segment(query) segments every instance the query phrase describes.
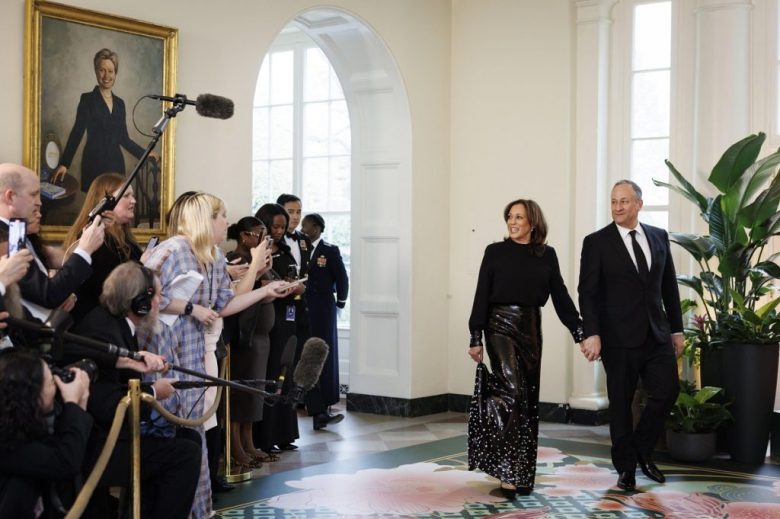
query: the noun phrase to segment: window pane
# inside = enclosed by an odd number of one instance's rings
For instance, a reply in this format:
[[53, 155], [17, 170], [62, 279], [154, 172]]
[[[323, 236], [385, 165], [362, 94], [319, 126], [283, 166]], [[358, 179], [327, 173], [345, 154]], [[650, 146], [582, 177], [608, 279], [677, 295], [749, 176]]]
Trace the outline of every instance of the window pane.
[[632, 93], [632, 138], [665, 137], [669, 135], [670, 106], [670, 71], [655, 71], [634, 74]]
[[668, 211], [663, 210], [661, 211], [654, 211], [646, 209], [640, 212], [639, 220], [644, 223], [667, 230], [668, 230], [668, 218], [669, 216]]
[[254, 214], [257, 210], [262, 205], [268, 200], [271, 189], [271, 181], [269, 173], [269, 165], [268, 161], [254, 161], [252, 169], [252, 214]]
[[655, 140], [646, 140], [634, 141], [632, 145], [631, 170], [631, 178], [642, 188], [644, 205], [667, 205], [669, 201], [669, 189], [662, 187], [657, 187], [653, 184], [652, 179], [668, 182], [668, 169], [663, 160], [669, 157], [669, 139], [659, 139]]
[[334, 69], [330, 66], [330, 99], [343, 99], [344, 97], [343, 91], [338, 77], [336, 74]]
[[322, 156], [328, 154], [328, 130], [329, 126], [328, 117], [328, 102], [319, 102], [317, 103], [307, 103], [304, 107], [303, 129], [304, 133], [303, 152], [304, 157]]
[[634, 12], [633, 70], [640, 70], [666, 68], [671, 67], [671, 2], [664, 2], [641, 4], [636, 6]]
[[306, 50], [305, 60], [304, 87], [304, 102], [313, 101], [324, 100], [328, 98], [328, 94], [330, 63], [325, 55], [319, 47], [314, 47]]
[[271, 55], [271, 91], [270, 102], [274, 104], [292, 103], [294, 94], [293, 79], [294, 70], [293, 63], [294, 54], [291, 49], [290, 51], [276, 52]]
[[293, 186], [292, 160], [277, 160], [270, 162], [270, 169], [271, 189], [268, 197], [263, 203], [275, 202], [277, 196], [281, 193], [291, 193]]
[[269, 74], [270, 68], [268, 55], [266, 55], [261, 66], [256, 87], [254, 99], [254, 106], [264, 106], [269, 104]]
[[303, 195], [302, 197], [305, 202], [305, 207], [308, 212], [322, 212], [328, 209], [328, 158], [303, 159], [303, 179], [302, 177]]
[[333, 155], [349, 155], [351, 148], [351, 137], [349, 116], [346, 101], [335, 101], [330, 104], [330, 153]]
[[351, 181], [350, 158], [348, 157], [333, 157], [330, 161], [329, 190], [328, 209], [334, 211], [350, 211]]
[[253, 160], [264, 159], [269, 158], [269, 152], [268, 148], [269, 142], [269, 108], [255, 108], [253, 116]]
[[291, 105], [284, 106], [272, 107], [270, 110], [270, 148], [269, 153], [271, 158], [288, 158], [292, 156], [293, 150], [293, 109]]

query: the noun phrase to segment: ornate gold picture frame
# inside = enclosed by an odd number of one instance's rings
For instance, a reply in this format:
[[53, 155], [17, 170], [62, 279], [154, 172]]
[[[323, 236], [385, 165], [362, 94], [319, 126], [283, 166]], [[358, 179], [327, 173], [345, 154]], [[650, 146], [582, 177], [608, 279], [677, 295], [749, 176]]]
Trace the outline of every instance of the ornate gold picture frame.
[[[25, 46], [23, 163], [41, 176], [43, 237], [48, 240], [62, 240], [84, 204], [87, 190], [96, 176], [111, 172], [129, 175], [151, 140], [152, 129], [163, 114], [162, 103], [143, 97], [152, 94], [172, 96], [175, 91], [176, 59], [178, 30], [172, 28], [44, 1], [27, 0]], [[146, 242], [151, 235], [166, 233], [165, 211], [173, 202], [174, 140], [175, 120], [168, 125], [153, 154], [144, 164], [132, 185], [136, 199], [134, 233], [139, 242]]]

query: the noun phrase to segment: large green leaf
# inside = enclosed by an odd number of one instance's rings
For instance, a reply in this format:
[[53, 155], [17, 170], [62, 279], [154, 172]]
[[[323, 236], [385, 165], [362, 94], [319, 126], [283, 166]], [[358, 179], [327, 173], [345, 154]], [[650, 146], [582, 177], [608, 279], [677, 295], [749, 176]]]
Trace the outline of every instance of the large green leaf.
[[780, 296], [774, 299], [763, 305], [755, 311], [756, 315], [763, 320], [768, 314], [780, 304]]
[[756, 271], [761, 272], [771, 277], [771, 278], [780, 279], [780, 266], [773, 261], [762, 261], [752, 267], [751, 271]]
[[732, 185], [736, 184], [749, 166], [754, 163], [757, 158], [766, 136], [763, 132], [756, 135], [751, 135], [730, 146], [722, 156], [713, 169], [709, 177], [709, 181], [722, 193], [726, 193]]
[[[737, 183], [730, 188], [723, 198], [722, 205], [725, 216], [732, 222], [736, 222], [739, 216], [744, 216], [742, 209], [751, 203], [760, 191], [764, 189], [774, 174], [775, 167], [780, 163], [780, 152], [776, 152], [768, 156], [751, 165]], [[754, 222], [743, 222], [744, 226], [751, 227]]]
[[722, 391], [722, 388], [711, 386], [705, 386], [700, 389], [695, 395], [695, 400], [700, 403], [704, 403], [708, 401], [717, 394]]
[[706, 197], [697, 191], [693, 185], [689, 183], [669, 160], [664, 161], [673, 177], [678, 181], [681, 186], [680, 188], [654, 179], [652, 180], [656, 186], [665, 186], [675, 191], [691, 201], [698, 206], [701, 213], [706, 213], [708, 208], [709, 203]]
[[729, 247], [731, 239], [728, 229], [728, 224], [724, 217], [720, 203], [721, 195], [718, 195], [712, 202], [709, 212], [710, 218], [709, 223], [710, 236], [718, 254], [721, 253]]
[[699, 296], [703, 298], [703, 287], [701, 279], [695, 276], [678, 275], [677, 278], [678, 284], [688, 287], [694, 290]]
[[712, 241], [709, 237], [686, 233], [669, 233], [670, 241], [679, 245], [692, 255], [696, 261], [709, 260], [715, 252], [715, 247]]
[[778, 207], [780, 204], [780, 175], [776, 175], [772, 180], [768, 188], [761, 192], [753, 203], [745, 207], [745, 214], [741, 216], [740, 220], [744, 221], [743, 226], [750, 227], [760, 224], [773, 217], [778, 213]]

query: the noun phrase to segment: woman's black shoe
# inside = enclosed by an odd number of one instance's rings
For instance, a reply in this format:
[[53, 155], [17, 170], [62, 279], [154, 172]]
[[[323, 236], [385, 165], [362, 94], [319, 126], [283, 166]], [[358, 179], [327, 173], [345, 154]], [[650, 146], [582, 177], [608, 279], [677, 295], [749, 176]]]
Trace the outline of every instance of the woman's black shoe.
[[226, 481], [225, 477], [220, 476], [211, 480], [211, 485], [212, 491], [216, 493], [220, 493], [227, 492], [232, 490], [236, 487]]

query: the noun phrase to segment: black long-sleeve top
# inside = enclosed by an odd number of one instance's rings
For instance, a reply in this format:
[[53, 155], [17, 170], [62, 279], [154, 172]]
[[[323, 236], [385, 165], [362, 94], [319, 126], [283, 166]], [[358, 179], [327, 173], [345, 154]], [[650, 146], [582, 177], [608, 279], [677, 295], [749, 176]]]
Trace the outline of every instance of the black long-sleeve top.
[[513, 305], [537, 307], [544, 306], [550, 297], [560, 321], [568, 328], [576, 343], [582, 340], [582, 322], [562, 278], [556, 253], [552, 247], [546, 246], [541, 256], [534, 253], [533, 245], [519, 244], [510, 239], [487, 246], [480, 269], [469, 325], [472, 336], [479, 334], [487, 327], [491, 305]]

